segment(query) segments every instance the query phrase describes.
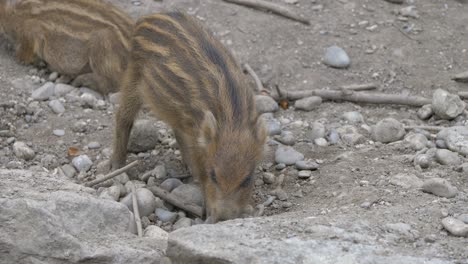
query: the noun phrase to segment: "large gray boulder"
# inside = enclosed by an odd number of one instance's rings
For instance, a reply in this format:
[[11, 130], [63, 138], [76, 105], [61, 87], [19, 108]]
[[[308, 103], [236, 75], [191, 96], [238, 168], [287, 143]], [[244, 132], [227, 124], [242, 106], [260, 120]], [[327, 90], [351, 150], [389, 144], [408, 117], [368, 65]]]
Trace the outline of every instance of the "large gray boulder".
[[0, 264], [7, 263], [45, 263], [49, 264], [62, 263], [159, 263], [163, 255], [167, 244], [164, 239], [150, 238], [138, 238], [128, 231], [131, 219], [131, 213], [125, 205], [108, 199], [99, 199], [92, 195], [93, 190], [68, 182], [56, 175], [49, 175], [40, 172], [0, 170], [0, 191], [3, 195], [0, 201]]

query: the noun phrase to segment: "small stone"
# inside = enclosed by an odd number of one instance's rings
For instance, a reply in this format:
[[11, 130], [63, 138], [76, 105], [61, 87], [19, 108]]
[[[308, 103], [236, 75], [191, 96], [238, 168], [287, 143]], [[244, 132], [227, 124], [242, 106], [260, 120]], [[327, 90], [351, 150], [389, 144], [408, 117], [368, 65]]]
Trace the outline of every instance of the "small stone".
[[317, 96], [310, 96], [312, 97], [308, 97], [300, 99], [295, 101], [295, 107], [297, 110], [310, 111], [320, 106], [322, 102], [322, 98]]
[[87, 128], [87, 123], [85, 121], [81, 120], [77, 121], [73, 124], [72, 129], [74, 132], [78, 133], [82, 133], [86, 132]]
[[466, 224], [462, 221], [453, 217], [447, 217], [443, 219], [442, 220], [442, 224], [445, 229], [451, 234], [455, 236], [462, 237], [468, 237], [468, 225]]
[[167, 171], [165, 165], [158, 165], [154, 168], [153, 173], [154, 177], [157, 179], [165, 179], [167, 176]]
[[433, 194], [439, 196], [448, 198], [452, 198], [456, 196], [458, 192], [457, 188], [451, 185], [447, 180], [440, 178], [433, 178], [425, 181], [422, 186], [422, 190], [425, 192]]
[[419, 14], [415, 6], [409, 5], [411, 6], [408, 6], [404, 7], [399, 10], [399, 14], [404, 17], [419, 18]]
[[275, 196], [279, 199], [278, 200], [282, 201], [286, 201], [288, 198], [288, 196], [286, 192], [282, 189], [275, 189], [270, 192], [270, 194]]
[[[155, 197], [151, 191], [145, 188], [138, 188], [136, 191], [139, 212], [141, 217], [142, 216], [148, 216], [153, 213], [157, 206]], [[133, 212], [133, 205], [132, 194], [130, 191], [120, 202], [126, 205], [129, 209], [129, 210]]]
[[327, 48], [323, 61], [325, 64], [334, 68], [348, 68], [351, 62], [349, 57], [347, 53], [341, 48], [337, 46], [330, 46], [332, 47]]
[[446, 149], [448, 148], [445, 142], [445, 140], [438, 139], [435, 143], [437, 147], [442, 149]]
[[90, 169], [93, 164], [93, 163], [90, 158], [86, 155], [81, 155], [79, 156], [74, 158], [72, 161], [73, 166], [79, 171], [77, 172], [86, 172]]
[[50, 169], [55, 169], [59, 164], [56, 157], [54, 155], [50, 154], [45, 154], [41, 159], [41, 166], [47, 169], [52, 170]]
[[60, 75], [56, 72], [52, 72], [49, 76], [48, 79], [49, 81], [54, 82], [59, 76]]
[[312, 176], [312, 172], [308, 170], [301, 170], [299, 171], [298, 172], [298, 178], [301, 179], [307, 179], [311, 177]]
[[160, 184], [160, 188], [165, 190], [169, 192], [170, 192], [174, 189], [183, 184], [179, 179], [174, 178], [170, 178], [168, 179], [167, 179]]
[[201, 206], [203, 206], [203, 195], [199, 187], [193, 184], [183, 184], [174, 189], [171, 193], [172, 194], [177, 197], [183, 202], [191, 204], [195, 204]]
[[296, 150], [289, 146], [279, 146], [276, 151], [275, 154], [275, 159], [276, 163], [283, 163], [287, 165], [292, 165], [296, 163], [296, 162], [304, 159], [304, 155]]
[[65, 131], [61, 129], [55, 129], [57, 130], [53, 130], [53, 134], [56, 136], [61, 137], [65, 135]]
[[427, 146], [428, 141], [426, 137], [427, 136], [417, 133], [415, 134], [410, 134], [407, 136], [406, 136], [404, 141], [406, 142], [409, 147], [415, 150], [421, 150]]
[[166, 231], [159, 227], [155, 225], [150, 225], [144, 230], [143, 235], [144, 237], [155, 238], [163, 240], [167, 240], [169, 235]]
[[178, 219], [174, 225], [173, 224], [173, 229], [176, 230], [181, 228], [190, 227], [192, 225], [192, 221], [191, 219], [186, 217], [181, 217], [183, 218]]
[[113, 93], [109, 94], [109, 101], [111, 104], [115, 104], [119, 103], [120, 98], [120, 94], [122, 93], [118, 92], [117, 93]]
[[417, 112], [417, 116], [422, 120], [426, 120], [430, 118], [434, 113], [432, 109], [432, 105], [428, 104], [421, 107]]
[[392, 118], [387, 118], [382, 120], [372, 127], [372, 138], [376, 141], [384, 143], [388, 143], [396, 141], [402, 139], [405, 134], [405, 130], [403, 124], [396, 120]]
[[90, 149], [97, 149], [101, 147], [100, 143], [95, 141], [88, 143], [87, 147]]
[[306, 133], [307, 138], [311, 140], [314, 140], [318, 138], [324, 138], [325, 136], [326, 130], [325, 125], [319, 122], [315, 122], [311, 124], [311, 130]]
[[68, 164], [66, 164], [61, 167], [61, 168], [65, 175], [66, 176], [69, 178], [73, 178], [76, 174], [76, 169], [72, 166]]
[[417, 166], [422, 167], [420, 168], [425, 169], [429, 167], [431, 163], [431, 159], [429, 155], [423, 154], [419, 154], [414, 157], [414, 165]]
[[362, 208], [367, 209], [371, 207], [372, 205], [372, 203], [368, 201], [364, 202], [359, 206]]
[[55, 86], [54, 95], [57, 97], [62, 97], [69, 93], [75, 89], [76, 88], [70, 85], [61, 83], [57, 83]]
[[443, 165], [459, 165], [461, 162], [461, 160], [458, 154], [458, 153], [445, 149], [438, 149], [436, 152], [435, 157], [436, 161]]
[[172, 223], [177, 219], [178, 215], [177, 213], [171, 212], [161, 208], [156, 208], [155, 210], [155, 214], [160, 221], [164, 222], [168, 222]]
[[385, 228], [390, 232], [398, 234], [408, 238], [414, 238], [415, 236], [415, 231], [413, 230], [412, 229], [410, 225], [405, 223], [390, 223], [385, 225]]
[[437, 89], [433, 95], [432, 104], [432, 108], [436, 116], [442, 119], [450, 120], [455, 118], [461, 114], [462, 114], [466, 106], [465, 102], [457, 95], [451, 94], [446, 91], [441, 89]]
[[350, 133], [346, 134], [342, 134], [341, 137], [342, 142], [350, 146], [354, 146], [355, 145], [364, 143], [366, 139], [365, 138], [364, 136], [358, 133]]
[[340, 138], [339, 134], [336, 129], [331, 129], [327, 136], [328, 140], [328, 142], [332, 145], [338, 144], [340, 140]]
[[120, 187], [118, 186], [112, 185], [114, 186], [111, 186], [102, 191], [99, 197], [105, 199], [110, 199], [116, 201], [118, 201], [120, 196]]
[[353, 112], [345, 112], [342, 116], [342, 118], [350, 124], [357, 124], [362, 123], [364, 122], [364, 118], [363, 118], [362, 114], [356, 111], [351, 111]]
[[52, 96], [54, 95], [55, 85], [54, 83], [50, 82], [46, 82], [46, 83], [32, 92], [31, 97], [35, 100], [39, 101], [43, 101], [47, 100]]
[[460, 167], [462, 172], [464, 173], [468, 173], [468, 163], [462, 163]]
[[98, 100], [92, 94], [88, 93], [85, 93], [80, 96], [80, 102], [82, 107], [92, 108], [96, 108], [97, 106], [97, 102]]
[[457, 217], [457, 219], [458, 219], [465, 223], [466, 224], [468, 224], [468, 213], [464, 214], [462, 214]]
[[280, 133], [282, 134], [281, 135], [279, 139], [278, 139], [282, 144], [286, 145], [290, 145], [290, 146], [295, 144], [295, 138], [292, 132], [288, 131], [284, 131]]
[[65, 112], [65, 108], [62, 103], [58, 100], [51, 100], [48, 105], [50, 105], [49, 106], [55, 114], [60, 114]]
[[423, 181], [413, 174], [401, 173], [400, 173], [391, 177], [389, 182], [394, 185], [401, 187], [405, 189], [411, 189], [411, 188], [415, 189], [419, 188], [423, 185]]
[[93, 96], [96, 100], [102, 100], [104, 99], [102, 95], [98, 92], [92, 89], [86, 87], [82, 87], [80, 88], [79, 89], [80, 93], [83, 94], [89, 94]]
[[269, 96], [263, 95], [256, 95], [255, 98], [257, 112], [260, 114], [265, 113], [274, 112], [278, 110], [279, 108], [278, 104], [274, 99]]
[[275, 166], [276, 171], [277, 170], [282, 170], [286, 168], [286, 164], [282, 163], [278, 164]]
[[35, 154], [34, 150], [29, 147], [26, 143], [19, 141], [18, 141], [13, 144], [13, 151], [16, 157], [27, 161], [34, 159], [35, 155]]
[[320, 147], [324, 147], [328, 146], [328, 141], [324, 138], [317, 138], [315, 139], [314, 140], [314, 144], [315, 144]]
[[265, 120], [265, 125], [267, 129], [268, 135], [271, 136], [277, 135], [281, 134], [281, 123], [276, 119], [269, 119]]
[[390, 3], [399, 4], [405, 3], [404, 2], [404, 0], [384, 0]]
[[155, 121], [149, 120], [137, 120], [134, 124], [130, 137], [129, 142], [128, 150], [135, 153], [148, 151], [154, 149], [158, 143], [159, 139], [159, 129]]
[[272, 184], [275, 183], [276, 177], [273, 173], [265, 172], [263, 175], [263, 181], [268, 184]]
[[302, 160], [301, 161], [297, 161], [295, 164], [296, 169], [301, 170], [317, 170], [319, 168], [319, 164], [318, 164], [315, 162], [307, 160], [306, 161]]

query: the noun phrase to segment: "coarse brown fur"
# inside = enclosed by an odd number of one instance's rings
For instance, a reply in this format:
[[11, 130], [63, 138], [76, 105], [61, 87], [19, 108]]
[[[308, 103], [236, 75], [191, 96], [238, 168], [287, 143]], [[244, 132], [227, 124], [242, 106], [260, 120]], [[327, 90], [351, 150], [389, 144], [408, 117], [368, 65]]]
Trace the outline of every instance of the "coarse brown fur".
[[126, 67], [127, 59], [130, 48], [130, 38], [134, 22], [128, 15], [116, 7], [101, 0], [0, 0], [0, 33], [4, 33], [15, 43], [17, 60], [25, 64], [31, 64], [41, 60], [47, 63], [50, 69], [73, 78], [75, 86], [87, 86], [99, 91], [104, 94], [117, 91], [120, 79]]
[[194, 19], [182, 13], [172, 13], [151, 15], [140, 19], [137, 23], [134, 31], [129, 65], [122, 82], [120, 107], [117, 111], [112, 165], [114, 169], [120, 167], [125, 163], [128, 138], [135, 118], [142, 104], [146, 103], [158, 117], [172, 127], [181, 150], [182, 156], [195, 178], [199, 180], [204, 191], [206, 212], [213, 222], [229, 219], [241, 216], [251, 197], [254, 180], [254, 171], [262, 156], [266, 134], [264, 125], [256, 110], [252, 89], [248, 85], [240, 67], [228, 50]]

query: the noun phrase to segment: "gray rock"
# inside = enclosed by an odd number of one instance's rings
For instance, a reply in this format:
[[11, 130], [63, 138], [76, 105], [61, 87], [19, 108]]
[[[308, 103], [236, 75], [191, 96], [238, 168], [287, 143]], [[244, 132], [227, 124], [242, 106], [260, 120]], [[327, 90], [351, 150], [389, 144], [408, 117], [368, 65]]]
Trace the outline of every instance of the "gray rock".
[[280, 163], [282, 163], [288, 165], [294, 165], [296, 162], [304, 159], [304, 155], [296, 150], [289, 146], [279, 146], [276, 151], [275, 154], [275, 162], [279, 164]]
[[257, 112], [260, 114], [264, 113], [273, 112], [277, 111], [279, 108], [278, 104], [274, 99], [269, 96], [263, 95], [256, 95], [255, 98]]
[[311, 130], [306, 133], [307, 138], [311, 140], [314, 140], [318, 138], [324, 138], [325, 136], [326, 130], [325, 125], [319, 122], [315, 122], [311, 124]]
[[105, 199], [110, 199], [117, 202], [120, 196], [120, 187], [118, 186], [113, 185], [108, 188], [104, 189], [99, 196], [100, 198]]
[[312, 172], [309, 170], [301, 170], [299, 171], [298, 172], [298, 178], [301, 179], [307, 179], [311, 177], [312, 176]]
[[130, 136], [128, 150], [132, 152], [143, 152], [154, 149], [158, 143], [159, 139], [159, 129], [157, 126], [155, 121], [149, 120], [137, 120], [134, 125]]
[[328, 142], [332, 145], [334, 145], [339, 143], [340, 139], [339, 133], [335, 129], [331, 129], [328, 134], [328, 136], [327, 134]]
[[392, 184], [401, 187], [405, 189], [417, 189], [422, 187], [423, 183], [423, 181], [413, 174], [401, 173], [400, 173], [391, 177], [389, 181]]
[[461, 129], [456, 129], [459, 127], [452, 127], [454, 128], [446, 129], [442, 130], [438, 135], [438, 138], [440, 133], [445, 133], [445, 138], [444, 138], [447, 148], [451, 150], [459, 153], [462, 155], [468, 156], [468, 133], [466, 133], [467, 129], [467, 128], [462, 127], [466, 130], [465, 131]]
[[456, 218], [458, 219], [465, 223], [466, 224], [468, 224], [468, 213], [460, 215]]
[[197, 185], [191, 184], [183, 184], [174, 189], [171, 193], [176, 196], [183, 202], [191, 204], [195, 204], [201, 206], [203, 206], [203, 195], [200, 189]]
[[413, 239], [418, 237], [419, 235], [417, 231], [413, 230], [412, 229], [410, 225], [405, 223], [388, 223], [390, 224], [386, 224], [385, 227], [389, 232], [397, 234], [406, 238]]
[[71, 178], [73, 178], [76, 174], [76, 169], [72, 166], [68, 164], [66, 164], [61, 167], [61, 168], [64, 173], [66, 177]]
[[301, 170], [317, 170], [319, 168], [319, 164], [316, 163], [316, 162], [308, 160], [300, 160], [302, 161], [297, 161], [295, 164], [296, 169]]
[[65, 135], [65, 131], [61, 129], [55, 129], [54, 131], [53, 129], [53, 134], [56, 136], [61, 137]]
[[441, 149], [437, 149], [435, 157], [436, 161], [443, 165], [457, 165], [461, 164], [461, 160], [458, 154], [458, 153], [450, 151], [451, 150]]
[[24, 142], [18, 141], [16, 141], [13, 145], [13, 151], [16, 157], [27, 161], [34, 159], [35, 155], [35, 154], [34, 150], [27, 146]]
[[51, 154], [46, 154], [42, 156], [41, 161], [41, 166], [47, 169], [51, 170], [57, 168], [59, 164], [56, 156], [55, 156]]
[[426, 136], [423, 135], [418, 133], [406, 135], [404, 142], [405, 141], [409, 147], [415, 150], [421, 150], [427, 146], [428, 141], [426, 137]]
[[346, 52], [341, 48], [337, 46], [334, 45], [326, 49], [325, 55], [323, 61], [326, 65], [336, 68], [347, 68], [351, 63], [350, 59]]
[[59, 76], [60, 75], [56, 72], [52, 72], [48, 77], [48, 80], [52, 82], [54, 82]]
[[283, 144], [286, 145], [290, 145], [290, 146], [295, 144], [295, 138], [292, 132], [288, 131], [282, 131], [280, 136], [278, 140]]
[[87, 147], [90, 149], [97, 149], [101, 147], [100, 143], [95, 141], [88, 143]]
[[409, 5], [411, 6], [407, 6], [400, 9], [398, 13], [402, 16], [405, 17], [419, 18], [419, 14], [414, 5]]
[[[148, 216], [153, 213], [156, 208], [157, 204], [156, 203], [155, 197], [151, 191], [145, 188], [138, 188], [136, 191], [139, 212], [141, 217], [142, 216]], [[133, 212], [133, 205], [132, 194], [128, 193], [120, 202], [124, 204], [128, 207], [129, 210]]]
[[432, 108], [436, 116], [440, 118], [449, 120], [453, 119], [463, 113], [464, 108], [465, 110], [466, 105], [463, 100], [461, 100], [459, 96], [451, 94], [446, 91], [441, 89], [437, 89], [433, 95], [432, 104]]
[[165, 248], [167, 247], [167, 242], [169, 235], [166, 231], [157, 226], [153, 225], [149, 225], [151, 226], [146, 227], [143, 233], [144, 238], [145, 237], [159, 239], [162, 241], [166, 241], [165, 242], [166, 247], [162, 247]]
[[404, 0], [384, 0], [390, 3], [399, 4], [405, 3], [404, 2]]
[[442, 224], [445, 229], [449, 231], [452, 235], [460, 237], [468, 237], [468, 225], [466, 224], [462, 221], [453, 217], [447, 217], [443, 219], [442, 220]]
[[89, 93], [85, 93], [80, 96], [80, 103], [82, 107], [93, 108], [97, 108], [97, 104], [98, 100], [96, 97]]
[[425, 192], [433, 194], [439, 196], [448, 198], [452, 198], [456, 196], [458, 192], [457, 188], [451, 185], [447, 180], [440, 178], [432, 178], [425, 181], [422, 186], [422, 190]]
[[47, 100], [52, 96], [54, 95], [55, 85], [55, 84], [51, 82], [48, 82], [46, 83], [32, 92], [31, 97], [35, 100], [39, 101], [43, 101]]
[[328, 146], [328, 141], [324, 138], [317, 138], [315, 139], [314, 140], [314, 144], [315, 144], [320, 147], [324, 147]]
[[179, 179], [174, 178], [170, 178], [168, 179], [167, 179], [161, 183], [160, 188], [165, 190], [169, 192], [170, 192], [174, 189], [183, 184]]
[[129, 224], [130, 214], [126, 207], [115, 202], [63, 191], [59, 191], [48, 194], [34, 195], [34, 200], [28, 197], [15, 199], [0, 199], [0, 226], [9, 226], [0, 232], [0, 243], [5, 251], [2, 254], [2, 260], [9, 260], [2, 263], [49, 263], [53, 264], [66, 263], [102, 263], [113, 264], [136, 263], [153, 264], [162, 258], [162, 247], [153, 241], [149, 242], [138, 241], [127, 232]]
[[273, 173], [265, 172], [263, 175], [263, 181], [268, 184], [272, 184], [275, 183], [276, 179], [276, 177]]
[[429, 105], [425, 105], [420, 108], [419, 109], [417, 112], [417, 116], [422, 120], [426, 120], [430, 118], [434, 113], [432, 109], [432, 105], [428, 104]]
[[54, 94], [57, 97], [62, 97], [69, 93], [75, 89], [76, 88], [70, 85], [61, 83], [58, 83], [55, 85]]
[[352, 111], [350, 112], [345, 112], [342, 116], [342, 118], [346, 121], [351, 124], [357, 124], [362, 123], [364, 122], [364, 118], [363, 118], [362, 114], [356, 111]]
[[436, 139], [435, 145], [436, 143], [436, 147], [443, 149], [447, 149], [448, 148], [444, 140], [442, 140], [438, 139], [437, 141]]
[[422, 168], [422, 169], [426, 169], [426, 168], [430, 167], [431, 163], [432, 160], [430, 156], [425, 154], [420, 154], [415, 156], [413, 161], [415, 166], [418, 166]]
[[86, 172], [90, 169], [93, 164], [93, 163], [90, 158], [86, 155], [82, 155], [75, 157], [72, 161], [73, 166], [79, 171], [77, 172]]
[[344, 143], [350, 146], [354, 146], [355, 145], [364, 143], [366, 139], [365, 138], [364, 136], [358, 133], [352, 133], [348, 134], [343, 134], [341, 135], [341, 139], [343, 142]]
[[65, 108], [62, 103], [58, 100], [50, 100], [48, 106], [49, 104], [49, 106], [55, 114], [60, 114], [65, 112]]
[[[281, 218], [277, 216], [268, 218], [249, 218], [223, 222], [213, 225], [196, 225], [189, 228], [180, 229], [170, 233], [167, 255], [174, 263], [250, 263], [263, 264], [270, 263], [293, 264], [297, 263], [352, 264], [363, 263], [368, 264], [372, 263], [387, 264], [395, 263], [406, 264], [449, 264], [451, 260], [443, 260], [428, 256], [421, 252], [403, 251], [398, 248], [389, 247], [383, 243], [370, 243], [370, 235], [352, 233], [340, 228], [324, 226], [324, 228], [314, 228], [314, 222], [306, 217], [297, 218], [292, 216]], [[291, 230], [300, 230], [307, 227], [306, 234]], [[360, 227], [364, 234], [366, 227]], [[414, 254], [415, 256], [403, 255], [405, 254]], [[355, 242], [363, 240], [367, 242]], [[332, 237], [334, 239], [323, 239]], [[293, 225], [296, 229], [292, 229]]]
[[175, 222], [178, 216], [178, 214], [176, 213], [165, 210], [165, 209], [158, 208], [155, 210], [155, 214], [160, 221], [164, 222], [168, 222], [172, 223]]
[[468, 163], [466, 162], [462, 164], [461, 164], [460, 168], [463, 173], [468, 173]]
[[82, 120], [79, 120], [75, 122], [72, 127], [72, 131], [73, 131], [77, 133], [82, 133], [86, 132], [87, 128], [87, 124], [86, 122]]
[[310, 96], [312, 97], [308, 97], [300, 99], [295, 101], [295, 107], [297, 110], [310, 111], [320, 106], [322, 102], [322, 98], [320, 97], [314, 96]]
[[192, 221], [191, 219], [186, 217], [181, 217], [183, 218], [178, 219], [174, 225], [173, 224], [173, 229], [176, 230], [182, 228], [190, 227], [192, 225]]
[[112, 104], [118, 104], [120, 99], [120, 94], [122, 93], [118, 92], [117, 93], [113, 93], [109, 94], [109, 102]]
[[402, 139], [405, 134], [405, 130], [403, 124], [396, 120], [392, 118], [387, 118], [380, 121], [374, 126], [372, 128], [372, 138], [376, 141], [384, 143], [388, 143], [396, 141]]
[[271, 136], [277, 135], [281, 134], [281, 124], [278, 120], [273, 118], [274, 119], [265, 119], [265, 127], [266, 125], [268, 135]]

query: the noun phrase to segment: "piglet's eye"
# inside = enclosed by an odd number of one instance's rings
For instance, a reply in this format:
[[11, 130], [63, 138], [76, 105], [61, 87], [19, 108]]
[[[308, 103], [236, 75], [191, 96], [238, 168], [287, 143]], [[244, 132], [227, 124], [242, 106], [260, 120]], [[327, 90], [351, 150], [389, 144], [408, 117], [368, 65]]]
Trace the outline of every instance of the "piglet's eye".
[[241, 182], [240, 187], [241, 188], [245, 188], [249, 186], [250, 186], [251, 183], [253, 179], [253, 174], [250, 174]]
[[210, 173], [210, 177], [212, 181], [216, 184], [219, 183], [217, 181], [216, 174], [214, 170], [213, 169]]

